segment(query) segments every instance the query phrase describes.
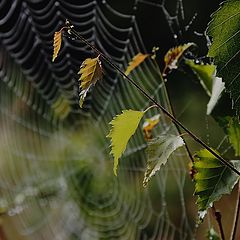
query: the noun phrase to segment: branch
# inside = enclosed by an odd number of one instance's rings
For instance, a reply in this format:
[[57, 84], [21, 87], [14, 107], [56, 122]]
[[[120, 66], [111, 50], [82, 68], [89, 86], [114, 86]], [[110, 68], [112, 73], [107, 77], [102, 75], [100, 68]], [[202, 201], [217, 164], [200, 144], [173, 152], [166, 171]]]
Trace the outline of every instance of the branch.
[[225, 240], [225, 238], [223, 228], [221, 219], [222, 217], [220, 212], [215, 209], [214, 204], [213, 207], [210, 209], [212, 209], [212, 213], [217, 222], [219, 230], [221, 236], [221, 240]]
[[240, 172], [236, 169], [234, 168], [232, 164], [231, 164], [221, 156], [214, 151], [205, 143], [187, 128], [180, 122], [169, 112], [143, 89], [128, 76], [115, 64], [112, 61], [112, 60], [101, 52], [87, 40], [76, 31], [74, 30], [72, 25], [67, 21], [66, 20], [66, 25], [68, 28], [68, 33], [74, 35], [75, 37], [83, 42], [99, 55], [100, 55], [105, 62], [106, 62], [117, 71], [125, 78], [134, 86], [147, 98], [154, 104], [167, 116], [176, 124], [184, 130], [197, 142], [205, 148], [211, 153], [220, 161], [226, 166], [240, 176]]
[[234, 240], [236, 235], [238, 222], [240, 211], [240, 182], [239, 180], [238, 186], [238, 190], [237, 199], [235, 211], [234, 218], [233, 229], [232, 227], [231, 238], [229, 239]]

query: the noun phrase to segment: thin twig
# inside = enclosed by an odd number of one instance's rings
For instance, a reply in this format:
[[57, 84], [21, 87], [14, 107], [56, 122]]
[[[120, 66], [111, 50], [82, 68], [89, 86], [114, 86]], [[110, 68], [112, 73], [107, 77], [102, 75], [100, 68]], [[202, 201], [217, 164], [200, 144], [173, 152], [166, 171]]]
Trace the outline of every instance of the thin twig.
[[240, 180], [238, 183], [238, 189], [237, 198], [235, 211], [234, 218], [233, 226], [231, 234], [231, 240], [234, 240], [236, 235], [238, 222], [239, 217], [240, 213]]
[[212, 213], [214, 217], [215, 218], [218, 225], [219, 230], [221, 238], [221, 240], [225, 240], [224, 231], [223, 232], [223, 227], [221, 219], [222, 217], [220, 212], [215, 209], [214, 204], [213, 207], [210, 209], [212, 209]]
[[112, 61], [112, 60], [101, 52], [87, 40], [76, 31], [75, 31], [69, 23], [66, 23], [69, 25], [68, 32], [69, 33], [73, 35], [77, 38], [83, 42], [93, 50], [99, 55], [101, 56], [103, 60], [104, 60], [124, 77], [134, 86], [147, 98], [153, 103], [166, 115], [176, 124], [184, 130], [197, 142], [205, 148], [211, 153], [225, 165], [233, 171], [240, 176], [240, 172], [236, 169], [233, 166], [233, 165], [226, 160], [217, 153], [193, 133], [180, 122], [169, 112], [143, 89], [128, 76], [115, 64]]
[[[175, 112], [173, 106], [168, 90], [165, 83], [165, 79], [163, 79], [161, 71], [156, 61], [156, 59], [153, 59], [154, 63], [157, 68], [158, 72], [160, 78], [163, 83], [165, 92], [166, 92], [167, 98], [168, 103], [170, 107], [170, 111], [175, 118], [176, 118]], [[185, 147], [190, 160], [193, 164], [194, 160], [191, 152], [184, 138], [183, 140], [185, 144]], [[180, 130], [179, 124], [178, 126], [175, 122], [174, 126], [175, 125], [180, 136], [182, 135], [181, 128]]]

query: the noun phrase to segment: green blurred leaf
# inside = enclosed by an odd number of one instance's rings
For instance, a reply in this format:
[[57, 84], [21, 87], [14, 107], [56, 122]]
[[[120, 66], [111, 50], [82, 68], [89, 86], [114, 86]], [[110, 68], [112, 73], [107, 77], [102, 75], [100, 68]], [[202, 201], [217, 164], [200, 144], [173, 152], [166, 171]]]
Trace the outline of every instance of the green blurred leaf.
[[170, 155], [178, 148], [184, 145], [184, 141], [183, 140], [180, 136], [170, 135], [161, 135], [148, 142], [148, 146], [146, 150], [147, 158], [147, 169], [145, 172], [145, 174], [143, 182], [143, 186], [146, 187], [152, 176], [154, 176], [156, 172], [160, 169], [162, 165], [166, 164], [167, 161]]
[[110, 132], [107, 137], [111, 139], [111, 146], [112, 148], [111, 153], [113, 154], [114, 158], [114, 174], [117, 175], [117, 171], [118, 163], [119, 159], [125, 150], [128, 142], [131, 137], [135, 132], [144, 113], [143, 111], [125, 110], [121, 114], [116, 116], [110, 123], [112, 126]]
[[235, 156], [240, 156], [240, 126], [239, 119], [237, 118], [231, 118], [228, 125], [227, 130], [228, 135], [230, 143], [231, 143], [235, 151]]
[[207, 235], [207, 239], [210, 240], [220, 240], [220, 238], [216, 231], [212, 228], [210, 228]]
[[239, 42], [240, 34], [240, 0], [230, 0], [223, 3], [219, 9], [212, 15], [212, 20], [208, 26], [207, 33], [213, 39], [211, 46], [210, 45], [208, 56], [213, 57], [218, 71], [217, 75], [223, 78], [223, 80], [226, 84], [226, 88], [228, 92], [230, 92], [231, 97], [233, 100], [233, 106], [237, 111], [238, 115], [240, 111], [240, 103], [239, 99], [240, 91], [240, 71], [239, 67], [240, 57], [240, 40]]
[[[239, 178], [237, 174], [235, 173], [225, 165], [223, 164], [210, 153], [205, 149], [204, 149], [197, 152], [194, 157], [194, 161], [193, 166], [196, 172], [194, 175], [195, 185], [195, 195], [198, 195], [197, 203], [199, 211], [204, 211], [211, 207], [212, 203], [220, 199], [223, 194], [229, 194], [232, 190]], [[234, 167], [238, 170], [240, 169], [240, 161], [231, 161]]]

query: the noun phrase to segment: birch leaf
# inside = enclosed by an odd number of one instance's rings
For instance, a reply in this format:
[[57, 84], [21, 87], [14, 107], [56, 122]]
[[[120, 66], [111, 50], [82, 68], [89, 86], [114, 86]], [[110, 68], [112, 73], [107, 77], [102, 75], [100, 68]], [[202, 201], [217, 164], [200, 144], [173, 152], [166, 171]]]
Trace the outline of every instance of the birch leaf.
[[[198, 195], [197, 203], [199, 211], [199, 215], [204, 216], [205, 214], [202, 215], [201, 213], [206, 212], [207, 209], [212, 206], [213, 202], [219, 200], [223, 194], [229, 194], [232, 190], [239, 178], [238, 175], [218, 160], [215, 156], [210, 153], [205, 149], [198, 151], [194, 157], [194, 161], [193, 165], [196, 172], [194, 175], [195, 185], [195, 195]], [[236, 161], [230, 161], [238, 171], [240, 168], [240, 161], [234, 160]]]
[[190, 60], [186, 60], [185, 63], [194, 71], [203, 87], [208, 95], [210, 96], [210, 99], [207, 105], [207, 115], [210, 115], [220, 98], [222, 94], [225, 89], [225, 85], [222, 81], [222, 78], [216, 77], [216, 66], [212, 64], [197, 64], [193, 62], [195, 61]]
[[240, 126], [239, 119], [236, 117], [230, 119], [229, 124], [227, 128], [227, 132], [228, 134], [229, 140], [233, 147], [235, 152], [235, 156], [240, 156]]
[[190, 47], [196, 45], [193, 43], [189, 43], [182, 45], [172, 48], [165, 54], [164, 58], [165, 66], [163, 72], [163, 76], [165, 76], [167, 71], [168, 70], [177, 69], [178, 65], [178, 62], [183, 55], [186, 50], [190, 48]]
[[143, 111], [125, 110], [121, 114], [116, 116], [110, 123], [112, 127], [108, 136], [107, 137], [111, 139], [111, 149], [112, 147], [111, 154], [113, 155], [114, 159], [114, 174], [117, 175], [117, 171], [118, 163], [119, 159], [125, 150], [128, 142], [131, 137], [135, 132], [144, 113]]
[[212, 19], [208, 26], [207, 33], [212, 39], [212, 43], [210, 46], [208, 54], [209, 56], [214, 58], [214, 61], [217, 66], [217, 75], [222, 78], [225, 83], [227, 92], [229, 92], [231, 97], [233, 101], [233, 108], [236, 110], [237, 114], [240, 114], [240, 73], [239, 69], [240, 53], [240, 43], [239, 39], [240, 35], [240, 0], [229, 0], [223, 2], [218, 10], [212, 15]]
[[184, 145], [184, 141], [183, 140], [180, 136], [170, 135], [161, 135], [156, 138], [148, 142], [148, 146], [146, 150], [147, 158], [147, 169], [145, 172], [145, 174], [143, 182], [143, 186], [146, 187], [152, 176], [154, 176], [156, 172], [160, 170], [161, 166], [166, 164], [167, 161], [170, 156], [175, 150]]
[[216, 77], [214, 77], [212, 83], [212, 90], [210, 99], [207, 105], [207, 115], [210, 115], [212, 112], [214, 108], [218, 102], [222, 94], [225, 89], [225, 83], [223, 83], [222, 78]]
[[148, 119], [146, 119], [144, 123], [142, 129], [143, 127], [144, 136], [146, 140], [148, 140], [152, 139], [152, 131], [155, 126], [159, 123], [160, 119], [160, 114], [158, 114]]
[[205, 90], [209, 96], [211, 96], [212, 90], [212, 81], [215, 76], [216, 72], [216, 66], [212, 64], [197, 64], [192, 60], [186, 60], [185, 62], [193, 71], [197, 76], [202, 86]]
[[54, 61], [58, 55], [59, 51], [61, 47], [62, 39], [62, 32], [61, 30], [56, 32], [55, 31], [53, 45], [54, 50], [53, 53], [52, 62], [54, 62]]
[[134, 56], [131, 62], [129, 62], [128, 66], [125, 72], [126, 75], [128, 75], [138, 66], [149, 56], [151, 55], [147, 54], [138, 53], [138, 54]]
[[99, 60], [100, 55], [95, 58], [88, 58], [85, 60], [83, 62], [78, 73], [79, 74], [81, 75], [79, 80], [80, 82], [80, 87], [79, 85], [80, 90], [80, 94], [79, 95], [80, 99], [79, 104], [82, 109], [82, 107], [83, 103], [88, 91], [89, 91], [90, 87], [95, 84], [98, 80], [102, 78], [102, 68], [100, 58]]

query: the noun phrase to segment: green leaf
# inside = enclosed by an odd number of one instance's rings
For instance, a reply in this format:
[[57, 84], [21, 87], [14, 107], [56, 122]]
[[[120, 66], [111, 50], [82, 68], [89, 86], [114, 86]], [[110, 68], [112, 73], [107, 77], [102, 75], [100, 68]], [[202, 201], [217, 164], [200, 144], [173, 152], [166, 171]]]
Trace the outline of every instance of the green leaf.
[[240, 0], [230, 0], [223, 3], [219, 9], [212, 15], [212, 20], [209, 25], [207, 30], [207, 34], [212, 38], [212, 43], [209, 49], [208, 55], [214, 58], [214, 61], [217, 66], [218, 71], [217, 75], [223, 78], [223, 80], [226, 84], [226, 88], [230, 95], [233, 101], [233, 108], [237, 110], [238, 115], [240, 111], [240, 68], [239, 70], [240, 54]]
[[128, 142], [131, 137], [135, 132], [144, 113], [143, 111], [125, 110], [121, 114], [116, 116], [110, 123], [112, 127], [108, 136], [107, 137], [111, 139], [111, 148], [112, 146], [111, 154], [113, 154], [114, 158], [114, 174], [117, 175], [117, 171], [118, 163], [119, 159], [125, 150]]
[[201, 84], [206, 91], [209, 96], [211, 96], [212, 90], [212, 86], [213, 78], [215, 77], [216, 67], [215, 65], [211, 64], [197, 64], [192, 60], [186, 60], [185, 63], [192, 69], [199, 79]]
[[180, 136], [170, 135], [162, 135], [148, 142], [148, 146], [146, 150], [147, 158], [147, 169], [145, 172], [145, 174], [143, 182], [143, 186], [146, 187], [152, 176], [154, 176], [157, 171], [160, 170], [161, 166], [165, 164], [172, 153], [178, 148], [184, 145], [184, 141], [183, 140]]
[[230, 119], [229, 124], [227, 130], [228, 135], [230, 143], [231, 143], [235, 151], [235, 156], [240, 156], [240, 126], [239, 119], [235, 117]]
[[210, 115], [218, 102], [221, 97], [223, 92], [225, 89], [225, 85], [222, 81], [222, 78], [216, 77], [214, 77], [212, 83], [212, 90], [210, 99], [207, 105], [207, 115]]
[[216, 231], [212, 228], [210, 228], [207, 235], [207, 239], [210, 240], [220, 240], [220, 238]]
[[212, 64], [197, 64], [193, 62], [195, 61], [190, 60], [186, 60], [185, 62], [195, 73], [199, 79], [201, 84], [205, 90], [206, 92], [210, 97], [210, 99], [207, 105], [207, 115], [211, 114], [213, 110], [221, 96], [223, 91], [225, 88], [225, 84], [223, 83], [221, 78], [217, 77], [216, 76], [216, 66]]
[[[198, 208], [200, 212], [206, 211], [210, 207], [211, 207], [214, 202], [220, 199], [223, 194], [229, 194], [232, 190], [239, 178], [238, 175], [217, 159], [210, 153], [205, 149], [203, 149], [196, 153], [194, 157], [194, 161], [193, 166], [196, 173], [194, 174], [195, 186], [195, 193], [198, 197], [197, 202]], [[231, 161], [234, 167], [238, 170], [240, 169], [240, 161]]]

